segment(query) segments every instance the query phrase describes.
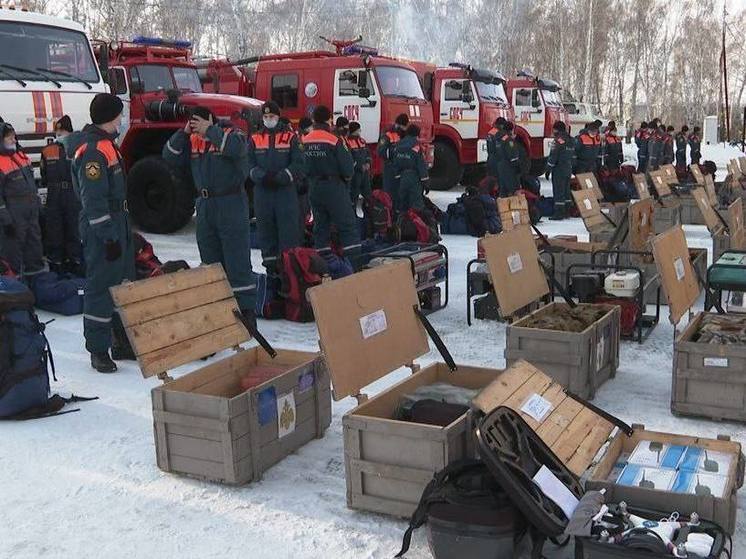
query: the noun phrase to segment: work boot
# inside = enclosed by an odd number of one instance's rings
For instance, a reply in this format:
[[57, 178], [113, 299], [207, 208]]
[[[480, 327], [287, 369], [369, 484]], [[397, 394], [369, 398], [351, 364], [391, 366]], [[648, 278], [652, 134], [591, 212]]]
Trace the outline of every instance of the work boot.
[[117, 371], [117, 366], [111, 359], [108, 350], [104, 352], [99, 352], [91, 353], [91, 367], [101, 373], [112, 373]]
[[553, 221], [560, 221], [566, 219], [566, 213], [565, 204], [555, 204], [554, 210], [552, 215], [549, 219]]

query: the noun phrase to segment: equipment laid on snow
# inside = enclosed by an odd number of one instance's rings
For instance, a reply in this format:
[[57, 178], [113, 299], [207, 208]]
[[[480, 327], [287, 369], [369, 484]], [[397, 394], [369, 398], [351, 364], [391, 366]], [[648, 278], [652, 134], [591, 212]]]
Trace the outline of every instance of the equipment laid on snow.
[[40, 309], [66, 316], [77, 315], [83, 313], [83, 301], [86, 282], [85, 278], [61, 275], [54, 272], [43, 272], [31, 277], [30, 286], [36, 302], [35, 306]]

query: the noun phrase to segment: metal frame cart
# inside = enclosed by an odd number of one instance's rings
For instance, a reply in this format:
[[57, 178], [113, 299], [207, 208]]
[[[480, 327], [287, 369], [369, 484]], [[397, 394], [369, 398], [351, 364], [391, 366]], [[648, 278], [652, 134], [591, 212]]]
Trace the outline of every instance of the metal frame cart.
[[725, 314], [726, 312], [722, 305], [722, 291], [741, 292], [746, 292], [746, 251], [728, 249], [708, 268], [705, 287], [705, 297], [704, 310], [708, 311], [715, 306], [718, 313]]
[[636, 300], [639, 312], [634, 324], [632, 335], [622, 333], [620, 337], [640, 343], [644, 342], [658, 323], [660, 318], [660, 283], [658, 283], [655, 310], [655, 315], [646, 314], [645, 296], [646, 290], [653, 287], [654, 278], [650, 278], [650, 282], [646, 281], [644, 270], [639, 267], [631, 265], [603, 264], [595, 262], [596, 255], [606, 254], [610, 256], [627, 253], [627, 251], [597, 251], [592, 254], [590, 264], [572, 264], [568, 268], [565, 288], [568, 294], [573, 295], [572, 284], [572, 272], [580, 269], [588, 271], [598, 270], [605, 271], [630, 271], [637, 272], [640, 277], [640, 285], [632, 299]]
[[[441, 244], [431, 244], [411, 242], [404, 242], [370, 254], [371, 261], [377, 258], [396, 259], [408, 259], [424, 315], [447, 307], [449, 298], [449, 260], [447, 248]], [[428, 291], [437, 287], [441, 296], [436, 300], [426, 295]], [[439, 268], [444, 270], [443, 274], [436, 273]], [[367, 268], [372, 267], [369, 261]]]

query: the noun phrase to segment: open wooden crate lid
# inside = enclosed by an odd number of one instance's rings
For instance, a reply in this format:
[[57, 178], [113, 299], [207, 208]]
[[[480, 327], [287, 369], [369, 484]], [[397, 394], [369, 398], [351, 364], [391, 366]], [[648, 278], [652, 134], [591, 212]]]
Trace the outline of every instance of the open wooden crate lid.
[[728, 172], [732, 175], [737, 179], [741, 177], [743, 173], [741, 168], [740, 163], [737, 159], [732, 159], [727, 165]]
[[680, 320], [696, 302], [700, 293], [700, 287], [693, 267], [690, 260], [690, 254], [682, 226], [676, 226], [657, 236], [652, 242], [654, 258], [661, 280], [662, 284], [665, 289], [669, 305], [669, 318], [672, 324], [676, 325]]
[[729, 233], [731, 238], [730, 245], [730, 249], [741, 250], [746, 250], [746, 233], [744, 230], [744, 222], [742, 198], [737, 198], [729, 207]]
[[672, 195], [672, 191], [668, 182], [666, 175], [664, 171], [658, 170], [650, 173], [651, 181], [652, 179], [653, 186], [656, 192], [660, 198], [666, 197]]
[[648, 187], [647, 178], [644, 173], [634, 173], [633, 176], [633, 182], [638, 194], [639, 199], [643, 200], [651, 198], [650, 193]]
[[704, 185], [705, 181], [704, 175], [701, 170], [697, 164], [691, 164], [689, 167], [691, 173], [695, 180], [697, 184]]
[[530, 218], [528, 204], [526, 197], [522, 194], [518, 194], [513, 196], [498, 198], [497, 201], [498, 210], [502, 225], [503, 231], [508, 231], [522, 225], [530, 225]]
[[412, 307], [419, 306], [410, 264], [402, 260], [363, 271], [344, 278], [321, 284], [308, 290], [308, 298], [313, 308], [319, 334], [321, 348], [326, 360], [332, 382], [334, 399], [339, 400], [347, 396], [359, 394], [362, 388], [395, 370], [412, 362], [429, 351], [428, 336]]
[[722, 224], [714, 208], [713, 207], [705, 189], [701, 187], [697, 187], [692, 190], [692, 194], [703, 216], [704, 220], [709, 232], [714, 235], [722, 229]]
[[666, 179], [669, 185], [678, 185], [679, 182], [675, 167], [671, 164], [666, 164], [661, 166], [660, 170], [664, 173]]
[[611, 230], [613, 227], [602, 214], [602, 210], [598, 200], [591, 190], [577, 190], [572, 192], [574, 200], [588, 232], [596, 232], [604, 229]]
[[505, 231], [498, 235], [482, 238], [482, 244], [501, 313], [506, 317], [550, 293], [545, 273], [539, 262], [539, 256], [536, 244], [528, 227], [520, 227], [509, 231]]
[[111, 288], [111, 293], [144, 377], [148, 377], [159, 374], [249, 340], [251, 335], [233, 312], [239, 308], [222, 266], [218, 263], [119, 285]]
[[630, 250], [637, 251], [645, 251], [649, 250], [648, 244], [650, 240], [654, 235], [654, 204], [652, 198], [648, 197], [647, 199], [637, 201], [629, 206], [628, 214], [629, 226], [629, 242]]
[[704, 176], [704, 186], [708, 196], [711, 205], [715, 208], [719, 206], [718, 198], [716, 192], [715, 184], [714, 179], [712, 175], [709, 174]]
[[528, 362], [520, 360], [507, 369], [479, 393], [471, 403], [486, 414], [502, 405], [515, 410], [578, 478], [587, 470], [616, 427], [612, 421], [585, 403], [568, 395], [562, 386]]
[[583, 191], [587, 190], [592, 192], [596, 199], [600, 201], [604, 198], [599, 186], [597, 179], [594, 173], [582, 173], [575, 175], [581, 190]]

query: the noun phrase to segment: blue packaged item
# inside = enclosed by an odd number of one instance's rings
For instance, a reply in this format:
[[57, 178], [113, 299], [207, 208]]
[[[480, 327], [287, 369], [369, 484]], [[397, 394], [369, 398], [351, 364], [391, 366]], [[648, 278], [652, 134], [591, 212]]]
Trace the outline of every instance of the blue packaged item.
[[669, 447], [663, 457], [660, 464], [661, 468], [677, 469], [682, 457], [686, 451], [687, 447], [680, 445], [674, 445]]
[[688, 447], [679, 465], [680, 470], [688, 472], [696, 472], [699, 468], [699, 466], [704, 450], [698, 447]]

